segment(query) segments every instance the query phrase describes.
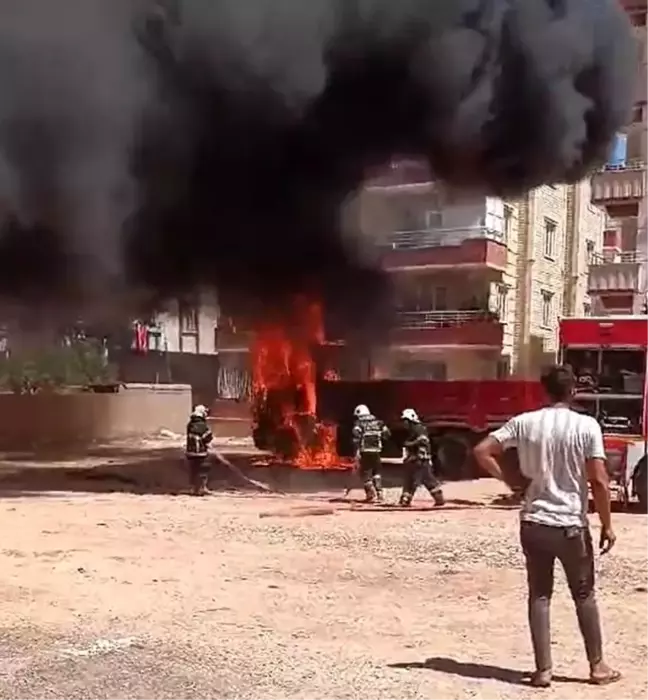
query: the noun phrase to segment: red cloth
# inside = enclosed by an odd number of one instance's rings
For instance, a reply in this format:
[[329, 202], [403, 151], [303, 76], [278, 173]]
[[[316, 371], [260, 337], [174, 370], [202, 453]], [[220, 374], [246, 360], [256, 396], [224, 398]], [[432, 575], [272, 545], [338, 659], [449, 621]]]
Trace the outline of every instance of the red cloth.
[[145, 353], [148, 351], [148, 328], [142, 324], [137, 321], [134, 325], [134, 348], [136, 352]]

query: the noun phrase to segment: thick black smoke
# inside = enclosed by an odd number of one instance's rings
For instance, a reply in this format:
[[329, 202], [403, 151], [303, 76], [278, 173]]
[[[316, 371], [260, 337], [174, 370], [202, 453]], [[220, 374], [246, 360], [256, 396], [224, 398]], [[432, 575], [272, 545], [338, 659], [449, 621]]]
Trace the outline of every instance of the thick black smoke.
[[614, 0], [183, 0], [153, 4], [140, 0], [0, 0], [0, 204], [5, 229], [0, 241], [0, 295], [25, 301], [117, 300], [125, 290], [148, 290], [162, 298], [214, 285], [227, 303], [259, 313], [283, 304], [298, 291], [318, 295], [330, 309], [355, 319], [381, 297], [386, 285], [381, 274], [358, 261], [341, 234], [341, 205], [360, 187], [368, 171], [396, 155], [425, 157], [436, 175], [453, 186], [497, 194], [516, 194], [543, 183], [577, 181], [605, 158], [614, 132], [626, 121], [635, 75], [635, 50], [627, 20]]

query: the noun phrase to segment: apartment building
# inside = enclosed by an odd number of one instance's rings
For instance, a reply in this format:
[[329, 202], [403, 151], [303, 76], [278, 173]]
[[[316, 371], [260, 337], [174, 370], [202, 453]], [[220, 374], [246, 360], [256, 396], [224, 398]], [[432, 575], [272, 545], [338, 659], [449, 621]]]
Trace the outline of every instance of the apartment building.
[[648, 206], [646, 182], [648, 108], [647, 103], [647, 66], [648, 52], [646, 26], [647, 6], [646, 0], [622, 0], [634, 26], [640, 59], [632, 121], [618, 137], [616, 146], [606, 167], [592, 177], [592, 201], [605, 209], [607, 215], [603, 251], [592, 261], [588, 283], [589, 292], [592, 299], [592, 310], [596, 315], [638, 313], [645, 309], [648, 272]]
[[586, 181], [573, 186], [540, 187], [519, 200], [506, 201], [488, 196], [469, 200], [451, 195], [431, 179], [422, 163], [395, 161], [387, 172], [368, 184], [360, 199], [360, 226], [366, 236], [382, 250], [382, 265], [392, 273], [397, 291], [398, 322], [388, 342], [373, 358], [373, 375], [408, 378], [480, 379], [503, 377], [513, 373], [531, 376], [556, 355], [558, 318], [562, 315], [581, 315], [589, 309], [587, 265], [602, 249], [605, 214], [590, 202], [590, 183]]

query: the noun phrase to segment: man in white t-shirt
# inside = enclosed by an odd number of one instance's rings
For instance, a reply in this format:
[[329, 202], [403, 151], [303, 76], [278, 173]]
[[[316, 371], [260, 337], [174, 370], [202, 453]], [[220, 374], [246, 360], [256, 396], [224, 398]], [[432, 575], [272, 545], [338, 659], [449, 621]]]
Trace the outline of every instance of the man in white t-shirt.
[[573, 411], [570, 407], [576, 380], [570, 366], [555, 366], [543, 375], [542, 383], [550, 401], [549, 407], [516, 416], [481, 442], [475, 449], [475, 456], [481, 467], [497, 478], [504, 479], [497, 458], [508, 448], [517, 448], [521, 475], [528, 480], [521, 512], [521, 542], [526, 562], [529, 594], [528, 611], [536, 668], [530, 683], [537, 687], [549, 687], [552, 677], [550, 622], [550, 602], [553, 590], [554, 564], [556, 557], [562, 564], [576, 609], [590, 667], [590, 682], [601, 685], [617, 681], [621, 676], [603, 661], [601, 625], [594, 591], [594, 554], [587, 516], [589, 483], [601, 524], [600, 551], [605, 554], [616, 543], [611, 524], [610, 493], [601, 428], [594, 418]]

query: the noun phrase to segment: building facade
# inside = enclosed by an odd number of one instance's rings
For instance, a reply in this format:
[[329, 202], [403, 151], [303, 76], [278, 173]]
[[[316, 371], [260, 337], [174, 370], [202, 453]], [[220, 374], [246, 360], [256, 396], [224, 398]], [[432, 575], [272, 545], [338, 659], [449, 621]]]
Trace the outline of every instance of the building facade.
[[593, 261], [590, 270], [588, 285], [592, 303], [592, 310], [596, 315], [641, 313], [646, 305], [648, 245], [648, 204], [646, 187], [647, 139], [648, 112], [647, 105], [647, 65], [648, 55], [646, 25], [646, 0], [623, 0], [634, 27], [639, 55], [639, 67], [634, 107], [632, 111], [632, 121], [618, 137], [616, 147], [607, 166], [592, 178], [592, 201], [606, 210], [607, 216], [603, 250]]
[[431, 179], [419, 163], [396, 162], [388, 173], [369, 183], [359, 200], [360, 226], [365, 236], [382, 249], [382, 265], [392, 273], [397, 292], [398, 322], [388, 342], [373, 358], [373, 375], [408, 378], [486, 379], [511, 375], [535, 376], [546, 362], [555, 357], [558, 319], [564, 315], [581, 315], [589, 310], [588, 265], [602, 249], [605, 214], [590, 201], [590, 183], [586, 181], [573, 186], [544, 186], [533, 191], [522, 199], [507, 201], [491, 197], [465, 199], [450, 195]]

